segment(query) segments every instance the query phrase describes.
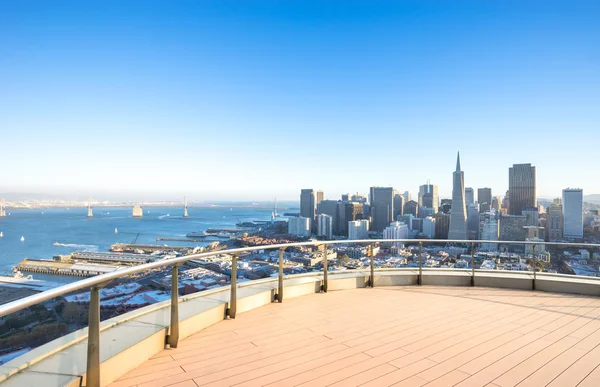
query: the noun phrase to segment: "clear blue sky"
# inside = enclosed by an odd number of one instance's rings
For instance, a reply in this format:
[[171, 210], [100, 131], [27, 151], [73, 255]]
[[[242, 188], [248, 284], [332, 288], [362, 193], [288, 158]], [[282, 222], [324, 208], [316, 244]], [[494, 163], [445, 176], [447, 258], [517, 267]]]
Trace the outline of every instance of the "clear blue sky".
[[581, 186], [586, 194], [600, 193], [600, 1], [336, 1], [220, 1], [76, 1], [70, 2], [0, 1], [0, 157], [2, 169], [0, 192], [75, 192], [96, 197], [118, 194], [148, 198], [189, 196], [194, 199], [297, 199], [301, 188], [323, 189], [331, 199], [343, 192], [367, 192], [370, 185], [388, 185], [415, 193], [428, 178], [440, 187], [441, 197], [450, 197], [456, 154], [460, 149], [467, 187], [493, 187], [493, 194], [503, 194], [508, 187], [508, 166], [529, 161], [538, 167], [539, 197], [559, 196], [562, 187]]

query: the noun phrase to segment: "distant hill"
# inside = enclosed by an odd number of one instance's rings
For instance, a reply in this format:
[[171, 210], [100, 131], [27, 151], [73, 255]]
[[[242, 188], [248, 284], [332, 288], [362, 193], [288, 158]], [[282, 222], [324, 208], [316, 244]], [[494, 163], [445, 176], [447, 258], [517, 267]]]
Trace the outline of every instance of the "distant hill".
[[600, 194], [593, 194], [589, 195], [584, 195], [584, 201], [597, 204], [600, 204]]

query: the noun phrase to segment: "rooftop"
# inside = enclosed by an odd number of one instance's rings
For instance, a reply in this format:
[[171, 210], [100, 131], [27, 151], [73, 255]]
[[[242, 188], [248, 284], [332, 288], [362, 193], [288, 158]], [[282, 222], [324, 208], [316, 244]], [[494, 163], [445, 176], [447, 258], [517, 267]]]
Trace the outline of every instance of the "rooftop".
[[181, 341], [177, 349], [165, 349], [114, 382], [110, 387], [199, 386], [352, 386], [356, 385], [379, 386], [484, 386], [600, 386], [600, 299], [596, 297], [553, 293], [478, 287], [395, 286], [352, 289], [313, 294], [284, 300], [284, 304], [272, 303], [240, 314], [234, 319], [223, 320]]

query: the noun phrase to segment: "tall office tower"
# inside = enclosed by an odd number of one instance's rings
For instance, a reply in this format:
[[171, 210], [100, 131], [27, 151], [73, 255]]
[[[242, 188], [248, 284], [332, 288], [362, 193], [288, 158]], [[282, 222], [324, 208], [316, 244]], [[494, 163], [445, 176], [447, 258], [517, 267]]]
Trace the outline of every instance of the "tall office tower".
[[410, 192], [409, 191], [405, 191], [402, 195], [404, 197], [404, 201], [405, 203], [412, 200], [412, 196]]
[[341, 225], [343, 226], [342, 234], [347, 236], [347, 226], [349, 221], [353, 221], [360, 220], [364, 218], [364, 208], [363, 204], [357, 203], [343, 203], [344, 207], [344, 215], [343, 220], [340, 216]]
[[318, 206], [319, 203], [324, 200], [324, 192], [322, 190], [318, 190], [316, 193], [316, 205]]
[[316, 207], [315, 200], [315, 194], [313, 189], [302, 189], [300, 199], [300, 216], [311, 219], [311, 223], [315, 218], [315, 211]]
[[464, 174], [461, 170], [460, 163], [460, 156], [458, 153], [457, 158], [456, 170], [453, 174], [453, 186], [452, 203], [450, 225], [448, 238], [451, 240], [464, 240], [468, 239], [467, 216], [465, 201], [464, 182]]
[[[527, 232], [526, 228], [527, 217], [522, 215], [505, 215], [500, 217], [500, 240], [505, 241], [526, 241]], [[523, 245], [507, 245], [510, 251], [524, 252], [524, 249]], [[501, 246], [505, 247], [506, 245]]]
[[[409, 230], [407, 225], [401, 222], [393, 222], [383, 230], [383, 239], [409, 239]], [[394, 242], [389, 245], [391, 245], [400, 248], [405, 245], [401, 242]]]
[[479, 225], [480, 221], [479, 216], [480, 213], [479, 208], [479, 204], [475, 203], [467, 205], [467, 213], [468, 233], [469, 239], [474, 240], [479, 239]]
[[418, 204], [414, 201], [410, 200], [404, 204], [403, 211], [403, 215], [406, 215], [411, 214], [416, 217], [417, 216], [418, 208]]
[[351, 195], [349, 194], [342, 194], [341, 196], [341, 200], [344, 201], [350, 201], [350, 199]]
[[368, 239], [369, 221], [362, 219], [364, 220], [348, 221], [348, 239], [351, 240]]
[[435, 237], [436, 219], [430, 216], [423, 219], [422, 229], [422, 233], [427, 237], [430, 239], [434, 239]]
[[[497, 241], [499, 237], [499, 228], [498, 215], [496, 211], [492, 210], [488, 212], [480, 214], [480, 239], [482, 240]], [[491, 243], [484, 243], [479, 246], [482, 251], [497, 251], [499, 245]]]
[[583, 238], [583, 189], [578, 189], [568, 188], [562, 190], [563, 216], [563, 236], [566, 238]]
[[449, 228], [450, 222], [450, 214], [439, 212], [432, 216], [435, 218], [435, 239], [448, 239]]
[[394, 211], [393, 218], [396, 219], [398, 215], [403, 215], [404, 199], [404, 197], [398, 193], [395, 193], [394, 198]]
[[509, 215], [521, 215], [523, 208], [528, 207], [533, 207], [537, 206], [536, 186], [536, 167], [531, 166], [531, 164], [515, 164], [509, 168]]
[[290, 217], [288, 221], [288, 234], [302, 237], [306, 237], [310, 236], [311, 232], [311, 223], [312, 223], [310, 219], [305, 217]]
[[491, 188], [486, 187], [484, 188], [479, 188], [478, 191], [478, 196], [477, 200], [480, 205], [484, 203], [488, 203], [491, 207], [492, 199], [492, 192]]
[[393, 221], [394, 205], [393, 207], [394, 189], [391, 187], [370, 187], [371, 207], [372, 225], [373, 231], [381, 231]]
[[469, 187], [466, 187], [465, 190], [465, 200], [467, 207], [469, 204], [473, 204], [475, 203], [474, 196], [474, 192], [473, 188]]
[[524, 207], [521, 214], [527, 217], [526, 226], [539, 226], [539, 212], [537, 207]]
[[[439, 207], [439, 201], [438, 186], [431, 184], [429, 180], [427, 183], [419, 187], [418, 204], [419, 206], [423, 206], [433, 208], [436, 213]], [[425, 199], [424, 197], [427, 193], [427, 197]]]
[[333, 238], [333, 219], [330, 215], [322, 214], [317, 215], [317, 236], [324, 237], [329, 240]]
[[450, 199], [442, 199], [441, 201], [440, 212], [445, 212], [443, 213], [449, 214], [451, 210], [452, 204], [452, 200]]
[[560, 199], [555, 199], [552, 204], [548, 207], [547, 211], [546, 224], [547, 234], [548, 241], [557, 241], [563, 239], [563, 207]]
[[332, 217], [332, 224], [333, 232], [342, 235], [346, 235], [341, 233], [342, 226], [341, 221], [339, 209], [339, 203], [343, 203], [335, 200], [322, 200], [317, 206], [317, 214], [324, 214], [328, 215]]

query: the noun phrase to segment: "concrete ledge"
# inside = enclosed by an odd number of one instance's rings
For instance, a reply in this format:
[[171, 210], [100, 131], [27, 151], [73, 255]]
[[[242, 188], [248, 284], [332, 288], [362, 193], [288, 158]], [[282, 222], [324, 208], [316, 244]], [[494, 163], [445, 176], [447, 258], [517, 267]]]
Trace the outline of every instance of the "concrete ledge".
[[[136, 310], [101, 323], [101, 365], [102, 385], [106, 385], [133, 369], [155, 354], [164, 349], [170, 323], [170, 303], [167, 301]], [[2, 387], [45, 386], [79, 386], [85, 383], [85, 373], [87, 353], [87, 328], [72, 333], [37, 348], [7, 363], [0, 367], [0, 383]], [[224, 319], [229, 302], [230, 288], [225, 287], [181, 297], [179, 305], [180, 329], [180, 340]], [[541, 273], [537, 273], [536, 289], [542, 291], [600, 296], [600, 279]], [[237, 313], [242, 313], [273, 302], [278, 286], [277, 277], [243, 283], [238, 286]], [[532, 290], [533, 274], [526, 272], [475, 270], [475, 286]], [[320, 292], [323, 281], [322, 272], [285, 277], [283, 300], [287, 299]], [[439, 269], [423, 268], [423, 285], [454, 286], [471, 286], [471, 271], [460, 269]], [[408, 286], [417, 284], [419, 270], [414, 268], [396, 269], [383, 268], [375, 270], [375, 286]], [[328, 278], [328, 291], [363, 288], [368, 285], [370, 271], [358, 270], [352, 271], [330, 272]]]

